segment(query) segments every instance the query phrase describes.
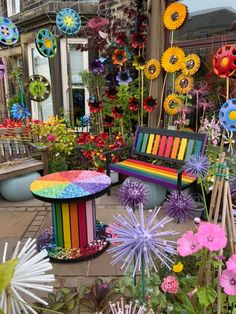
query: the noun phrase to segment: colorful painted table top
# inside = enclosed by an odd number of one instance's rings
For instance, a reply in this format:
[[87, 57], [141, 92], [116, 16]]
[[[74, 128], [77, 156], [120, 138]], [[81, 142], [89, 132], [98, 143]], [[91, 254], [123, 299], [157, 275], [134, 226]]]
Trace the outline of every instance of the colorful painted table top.
[[30, 189], [33, 195], [37, 198], [45, 201], [52, 202], [69, 202], [83, 200], [89, 200], [104, 194], [109, 187], [111, 183], [110, 178], [106, 175], [95, 171], [85, 170], [73, 170], [71, 171], [67, 171], [55, 173], [44, 176], [39, 179], [31, 183]]

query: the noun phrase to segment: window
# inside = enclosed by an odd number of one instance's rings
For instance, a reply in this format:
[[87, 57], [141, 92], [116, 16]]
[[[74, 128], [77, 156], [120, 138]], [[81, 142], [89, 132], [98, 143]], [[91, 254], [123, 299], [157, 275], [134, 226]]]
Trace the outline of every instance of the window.
[[[81, 71], [88, 69], [88, 52], [83, 52], [78, 49], [78, 45], [87, 43], [87, 39], [75, 39], [71, 38], [66, 40], [64, 39], [61, 40], [61, 62], [63, 77], [62, 81], [63, 87], [63, 93], [64, 113], [71, 113], [72, 110], [74, 122], [85, 114], [89, 113], [87, 102], [88, 97], [89, 97], [87, 89], [83, 86], [80, 74]], [[66, 49], [66, 42], [68, 46], [68, 49]]]
[[[29, 46], [29, 71], [30, 75], [37, 74], [43, 75], [43, 76], [47, 78], [51, 85], [51, 80], [49, 67], [49, 63], [48, 58], [41, 56], [35, 47], [35, 45], [34, 44]], [[47, 99], [42, 102], [37, 102], [31, 101], [32, 109], [32, 119], [39, 119], [43, 121], [49, 120], [48, 119], [48, 117], [53, 116], [53, 105], [52, 96], [50, 93], [50, 95]]]
[[7, 8], [8, 16], [11, 16], [16, 14], [20, 12], [20, 0], [7, 0]]

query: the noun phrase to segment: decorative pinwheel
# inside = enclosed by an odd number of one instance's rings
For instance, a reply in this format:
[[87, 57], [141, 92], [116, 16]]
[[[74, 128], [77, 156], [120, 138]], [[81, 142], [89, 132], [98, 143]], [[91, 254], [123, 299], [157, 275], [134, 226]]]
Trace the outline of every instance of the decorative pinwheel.
[[29, 77], [28, 78], [25, 83], [25, 91], [28, 95], [31, 100], [39, 102], [46, 100], [49, 97], [50, 93], [50, 84], [49, 82], [44, 76], [40, 75], [33, 75]]
[[36, 35], [35, 39], [36, 47], [39, 53], [44, 57], [49, 57], [51, 58], [55, 56], [57, 51], [57, 44], [56, 39], [52, 32], [47, 29], [41, 29]]
[[[1, 291], [0, 300], [0, 307], [5, 314], [9, 313], [14, 314], [24, 313], [27, 314], [31, 313], [35, 314], [39, 313], [33, 308], [35, 307], [28, 304], [30, 298], [37, 302], [47, 305], [46, 301], [36, 295], [32, 290], [37, 291], [43, 291], [50, 292], [53, 290], [53, 286], [46, 284], [54, 282], [54, 275], [45, 273], [52, 269], [52, 266], [47, 258], [47, 253], [46, 249], [37, 254], [36, 240], [29, 238], [20, 251], [20, 242], [18, 242], [10, 259], [6, 260], [8, 245], [8, 243], [5, 243], [2, 260], [2, 264], [0, 264]], [[27, 296], [27, 302], [25, 299]]]
[[17, 104], [13, 104], [11, 111], [12, 116], [14, 119], [21, 120], [21, 119], [25, 120], [27, 116], [31, 116], [31, 114], [28, 110], [26, 106], [22, 103], [15, 103]]
[[227, 130], [232, 131], [236, 131], [236, 98], [232, 99], [230, 99], [224, 103], [221, 107], [219, 114], [219, 119], [223, 127]]
[[60, 31], [67, 35], [74, 35], [78, 33], [80, 29], [81, 25], [81, 20], [79, 15], [77, 12], [70, 8], [65, 8], [58, 12], [58, 13], [56, 17], [56, 24]]
[[11, 46], [15, 44], [16, 44], [19, 39], [19, 32], [17, 28], [13, 22], [9, 19], [5, 17], [1, 16], [0, 17], [0, 43], [7, 46]]

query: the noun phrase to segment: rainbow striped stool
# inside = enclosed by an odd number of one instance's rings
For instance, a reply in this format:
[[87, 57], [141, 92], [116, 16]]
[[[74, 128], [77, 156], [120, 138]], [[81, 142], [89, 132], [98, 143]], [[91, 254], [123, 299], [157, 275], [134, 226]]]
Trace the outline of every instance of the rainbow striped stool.
[[51, 174], [42, 177], [31, 184], [30, 189], [35, 198], [52, 203], [52, 218], [54, 233], [54, 237], [55, 243], [58, 248], [71, 249], [75, 249], [78, 251], [86, 247], [96, 239], [96, 217], [95, 198], [106, 193], [110, 186], [111, 182], [110, 178], [104, 174], [95, 171], [78, 170], [74, 171], [68, 171]]
[[[129, 148], [127, 147], [122, 147], [113, 151], [106, 152], [106, 172], [109, 176], [111, 170], [143, 180], [165, 186], [169, 188], [176, 189], [180, 191], [196, 181], [196, 178], [190, 176], [184, 172], [184, 163], [190, 159], [191, 155], [195, 155], [197, 157], [204, 154], [207, 141], [207, 135], [197, 133], [142, 127], [138, 126], [137, 128], [133, 145], [130, 151], [130, 158], [115, 164], [111, 164], [111, 154], [118, 153], [122, 150]], [[157, 161], [168, 162], [168, 166], [152, 164], [152, 161]]]

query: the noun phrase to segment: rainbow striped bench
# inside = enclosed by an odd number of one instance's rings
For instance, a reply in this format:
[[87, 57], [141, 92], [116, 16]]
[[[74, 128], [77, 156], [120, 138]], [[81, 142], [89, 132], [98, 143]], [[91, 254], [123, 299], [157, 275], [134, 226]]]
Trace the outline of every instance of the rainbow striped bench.
[[[110, 156], [114, 151], [105, 153], [107, 160], [106, 167], [107, 175], [110, 175], [110, 171], [112, 170], [119, 173], [138, 178], [142, 180], [165, 186], [179, 191], [185, 188], [194, 182], [197, 179], [184, 172], [184, 163], [189, 160], [191, 155], [199, 156], [204, 154], [206, 146], [207, 140], [206, 134], [177, 131], [162, 129], [158, 129], [143, 127], [137, 127], [133, 145], [131, 149], [129, 158], [116, 164], [112, 164]], [[163, 165], [152, 164], [156, 160], [161, 160], [170, 163], [171, 167]], [[124, 147], [115, 151], [119, 152], [124, 149]], [[173, 163], [176, 167], [172, 168]]]

